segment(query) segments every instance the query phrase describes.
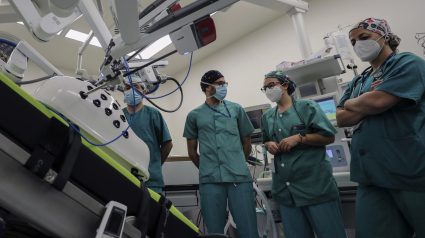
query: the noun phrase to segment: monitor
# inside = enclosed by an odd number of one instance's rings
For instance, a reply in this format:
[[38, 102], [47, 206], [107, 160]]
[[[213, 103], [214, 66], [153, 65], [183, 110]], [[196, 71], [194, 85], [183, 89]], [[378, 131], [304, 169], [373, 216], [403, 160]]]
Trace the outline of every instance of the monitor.
[[321, 94], [319, 86], [318, 81], [316, 81], [311, 83], [298, 85], [296, 90], [296, 94], [297, 98], [307, 98], [320, 95]]
[[345, 82], [343, 83], [339, 83], [338, 86], [338, 92], [341, 99], [342, 97], [347, 89], [348, 89], [348, 84], [351, 82]]
[[309, 99], [315, 101], [319, 105], [326, 115], [329, 120], [333, 122], [336, 121], [336, 114], [338, 99], [338, 93], [334, 92], [336, 93], [332, 93], [319, 96], [311, 98]]
[[244, 109], [248, 116], [255, 130], [253, 133], [253, 134], [257, 134], [261, 132], [260, 124], [262, 115], [269, 109], [271, 108], [271, 105], [269, 104], [264, 104], [260, 105], [254, 106], [244, 108]]

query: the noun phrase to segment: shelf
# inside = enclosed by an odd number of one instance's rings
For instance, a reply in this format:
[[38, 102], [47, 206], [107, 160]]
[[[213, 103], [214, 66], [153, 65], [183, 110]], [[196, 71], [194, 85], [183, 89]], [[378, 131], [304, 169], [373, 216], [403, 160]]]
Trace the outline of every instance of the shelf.
[[[334, 76], [346, 73], [345, 68], [341, 59], [340, 54], [329, 57], [302, 65], [282, 70], [297, 84], [302, 84], [312, 82], [317, 80]], [[340, 67], [342, 63], [342, 68]], [[341, 63], [339, 61], [340, 59]]]

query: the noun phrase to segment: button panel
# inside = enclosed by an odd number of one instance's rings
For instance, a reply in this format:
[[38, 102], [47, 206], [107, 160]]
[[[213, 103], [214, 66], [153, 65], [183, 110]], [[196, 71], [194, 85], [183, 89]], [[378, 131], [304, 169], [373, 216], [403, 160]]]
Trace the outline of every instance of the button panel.
[[116, 128], [119, 128], [120, 126], [120, 122], [118, 120], [114, 120], [113, 123]]
[[96, 99], [92, 101], [94, 102], [93, 103], [96, 107], [100, 107], [101, 105], [101, 104], [100, 100]]

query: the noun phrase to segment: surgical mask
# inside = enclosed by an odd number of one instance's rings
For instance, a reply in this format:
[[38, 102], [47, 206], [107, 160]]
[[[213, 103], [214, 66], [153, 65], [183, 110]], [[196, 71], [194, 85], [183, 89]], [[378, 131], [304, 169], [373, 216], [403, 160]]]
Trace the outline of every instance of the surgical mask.
[[268, 87], [266, 90], [266, 95], [268, 99], [272, 102], [277, 102], [281, 99], [283, 94], [286, 90], [282, 91], [280, 87], [281, 86], [276, 86], [270, 89]]
[[[136, 105], [142, 102], [142, 97], [139, 93], [135, 92], [135, 94], [133, 94], [133, 89], [131, 89], [126, 92], [125, 91], [124, 102], [125, 103], [132, 106]], [[134, 98], [135, 96], [135, 102], [137, 103], [134, 103]], [[134, 95], [134, 97], [132, 96]]]
[[354, 50], [358, 57], [364, 62], [370, 62], [377, 58], [383, 47], [384, 47], [385, 43], [381, 46], [378, 42], [381, 38], [385, 36], [385, 40], [386, 39], [386, 35], [384, 35], [377, 40], [369, 40], [357, 41], [355, 45], [354, 46]]
[[223, 101], [227, 94], [227, 87], [225, 86], [215, 86], [216, 90], [216, 93], [208, 98], [213, 97], [215, 97], [217, 100], [222, 101]]

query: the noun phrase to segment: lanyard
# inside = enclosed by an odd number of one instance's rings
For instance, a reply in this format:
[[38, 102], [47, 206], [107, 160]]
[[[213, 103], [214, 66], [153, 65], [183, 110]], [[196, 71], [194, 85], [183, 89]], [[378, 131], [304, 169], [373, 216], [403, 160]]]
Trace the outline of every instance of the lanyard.
[[213, 108], [205, 102], [205, 106], [206, 105], [212, 110], [223, 115], [228, 118], [231, 118], [231, 115], [229, 110], [225, 102], [223, 101], [224, 104], [229, 115], [227, 115]]
[[[366, 68], [358, 78], [356, 79], [354, 84], [353, 85], [352, 94], [352, 98], [354, 98], [354, 91], [357, 85], [359, 80], [361, 79], [361, 82], [357, 97], [360, 96], [363, 84], [366, 78], [365, 76], [371, 73], [372, 66], [371, 66], [367, 68]], [[386, 64], [395, 54], [395, 52], [392, 52], [383, 63], [376, 73], [374, 73], [374, 81], [377, 80], [379, 80], [382, 76], [385, 69]]]
[[[275, 136], [277, 136], [275, 132], [275, 123], [278, 112], [278, 106], [276, 106], [275, 114], [273, 122], [273, 133], [272, 137]], [[296, 112], [300, 120], [305, 127], [305, 125], [304, 121], [301, 117], [296, 107], [295, 101], [293, 99], [293, 105]]]

